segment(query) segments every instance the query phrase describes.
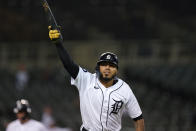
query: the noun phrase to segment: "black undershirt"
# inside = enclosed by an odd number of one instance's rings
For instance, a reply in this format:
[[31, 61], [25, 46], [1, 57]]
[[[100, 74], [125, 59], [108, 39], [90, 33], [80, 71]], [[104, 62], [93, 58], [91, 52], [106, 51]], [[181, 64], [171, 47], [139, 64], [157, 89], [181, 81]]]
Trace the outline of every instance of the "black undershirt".
[[142, 119], [143, 119], [142, 113], [141, 115], [135, 118], [132, 119], [135, 121]]
[[79, 70], [79, 66], [75, 63], [74, 62], [70, 56], [67, 52], [65, 48], [63, 46], [62, 42], [56, 42], [55, 44], [60, 58], [64, 66], [64, 67], [68, 72], [71, 76], [71, 77], [75, 79], [77, 77]]

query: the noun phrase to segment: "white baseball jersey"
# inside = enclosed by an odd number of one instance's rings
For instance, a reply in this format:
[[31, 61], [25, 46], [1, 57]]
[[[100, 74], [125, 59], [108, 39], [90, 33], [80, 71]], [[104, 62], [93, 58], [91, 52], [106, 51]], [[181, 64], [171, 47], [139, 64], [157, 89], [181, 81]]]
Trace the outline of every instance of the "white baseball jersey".
[[30, 119], [30, 120], [23, 124], [20, 124], [22, 123], [18, 120], [16, 120], [10, 123], [7, 128], [6, 131], [47, 131], [46, 127], [40, 122], [39, 122], [35, 120]]
[[78, 75], [75, 79], [71, 78], [71, 84], [76, 86], [77, 87], [79, 91], [80, 101], [80, 107], [82, 119], [83, 123], [81, 129], [83, 127], [89, 131], [119, 131], [121, 128], [121, 121], [122, 115], [124, 111], [127, 111], [131, 118], [135, 118], [141, 115], [142, 113], [139, 105], [136, 98], [133, 93], [128, 84], [127, 84], [123, 81], [120, 79], [118, 79], [118, 82], [112, 86], [107, 88], [104, 87], [97, 77], [96, 74], [92, 74], [88, 72], [80, 67]]

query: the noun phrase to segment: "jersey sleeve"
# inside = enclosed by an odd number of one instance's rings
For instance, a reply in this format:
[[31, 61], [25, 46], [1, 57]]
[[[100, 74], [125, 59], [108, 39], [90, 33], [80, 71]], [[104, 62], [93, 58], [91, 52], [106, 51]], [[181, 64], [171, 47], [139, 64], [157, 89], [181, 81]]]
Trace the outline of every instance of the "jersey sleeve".
[[83, 89], [88, 86], [89, 82], [90, 84], [91, 75], [93, 75], [86, 70], [80, 67], [79, 66], [79, 71], [77, 77], [75, 79], [71, 77], [71, 84], [76, 86], [77, 87], [79, 91]]
[[138, 117], [143, 114], [142, 113], [142, 112], [138, 102], [135, 96], [132, 91], [131, 89], [130, 91], [130, 96], [128, 100], [128, 103], [126, 105], [126, 110], [131, 118], [133, 119]]
[[[48, 131], [48, 129], [43, 123], [36, 121], [37, 123], [37, 130], [42, 131]], [[35, 122], [34, 124], [36, 124]]]
[[14, 131], [13, 124], [13, 122], [12, 122], [10, 123], [9, 123], [6, 129], [6, 131]]
[[9, 124], [6, 129], [6, 131], [11, 131]]
[[48, 131], [48, 130], [43, 124], [40, 129], [40, 131]]

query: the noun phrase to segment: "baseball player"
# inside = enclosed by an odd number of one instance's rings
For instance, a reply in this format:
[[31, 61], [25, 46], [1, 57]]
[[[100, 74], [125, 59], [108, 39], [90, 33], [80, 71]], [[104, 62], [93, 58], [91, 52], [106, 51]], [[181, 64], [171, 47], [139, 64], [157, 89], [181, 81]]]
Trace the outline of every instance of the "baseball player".
[[76, 86], [79, 92], [80, 102], [80, 107], [82, 119], [83, 123], [80, 130], [83, 131], [120, 131], [121, 127], [121, 120], [123, 112], [128, 112], [129, 116], [134, 120], [135, 126], [136, 131], [144, 131], [144, 120], [142, 116], [142, 112], [139, 105], [137, 100], [128, 84], [123, 81], [117, 77], [118, 67], [118, 58], [114, 53], [108, 52], [101, 54], [96, 66], [94, 75], [73, 62], [73, 61], [62, 44], [62, 40], [59, 40], [61, 34], [56, 30], [52, 30], [51, 26], [49, 26], [49, 36], [53, 43], [55, 43], [58, 53], [63, 64], [65, 68], [71, 76], [71, 84]]
[[27, 100], [23, 99], [16, 101], [16, 107], [14, 109], [14, 113], [16, 113], [17, 118], [18, 119], [12, 122], [7, 126], [6, 131], [47, 131], [46, 127], [40, 122], [37, 121], [30, 118], [31, 109], [29, 105], [29, 102]]

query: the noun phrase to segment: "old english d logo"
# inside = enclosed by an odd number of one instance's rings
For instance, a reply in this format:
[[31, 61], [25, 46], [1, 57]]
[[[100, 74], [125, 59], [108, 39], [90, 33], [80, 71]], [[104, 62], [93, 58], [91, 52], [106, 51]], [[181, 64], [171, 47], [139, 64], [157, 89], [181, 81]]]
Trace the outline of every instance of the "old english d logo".
[[111, 116], [112, 113], [117, 114], [118, 114], [119, 110], [122, 108], [123, 102], [124, 101], [117, 101], [113, 99], [115, 102], [112, 106], [112, 108], [111, 106], [112, 110], [110, 114]]
[[108, 61], [111, 57], [111, 55], [107, 55], [106, 59], [108, 59]]

